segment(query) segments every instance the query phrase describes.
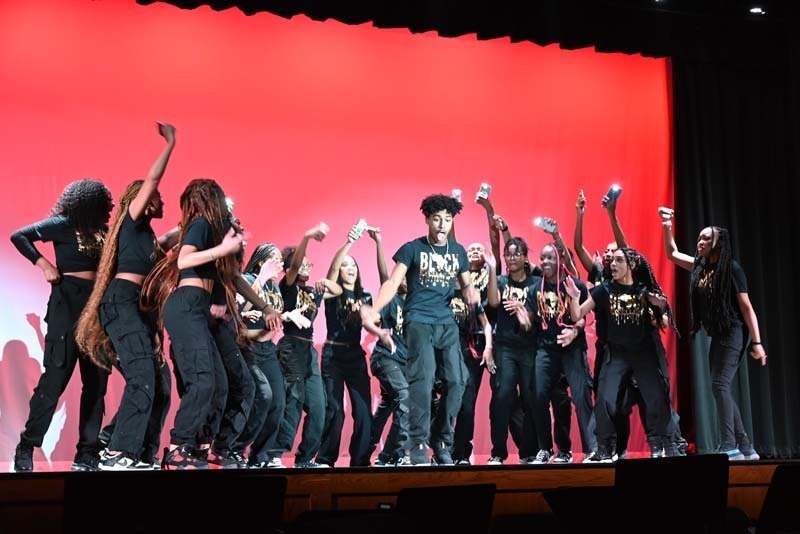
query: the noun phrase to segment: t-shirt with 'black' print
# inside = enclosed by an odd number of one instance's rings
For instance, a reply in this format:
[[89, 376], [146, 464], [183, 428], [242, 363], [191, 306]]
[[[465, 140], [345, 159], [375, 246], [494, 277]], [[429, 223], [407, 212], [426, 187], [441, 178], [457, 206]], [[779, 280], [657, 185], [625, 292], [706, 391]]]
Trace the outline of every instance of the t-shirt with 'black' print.
[[500, 295], [500, 303], [497, 309], [497, 323], [495, 331], [495, 345], [518, 346], [530, 348], [535, 348], [536, 338], [536, 329], [532, 328], [528, 331], [523, 330], [514, 312], [506, 312], [504, 304], [506, 300], [515, 300], [520, 301], [528, 308], [529, 299], [533, 298], [534, 290], [541, 282], [540, 277], [529, 275], [522, 281], [515, 281], [508, 275], [500, 275], [498, 279], [498, 288]]
[[[555, 284], [544, 281], [544, 292], [541, 285], [534, 286], [534, 297], [529, 300], [529, 309], [533, 314], [534, 327], [536, 327], [539, 345], [554, 349], [567, 349], [577, 347], [586, 349], [586, 337], [582, 328], [577, 338], [568, 347], [561, 347], [557, 342], [557, 337], [564, 328], [574, 324], [570, 314], [570, 306], [571, 298], [564, 289], [564, 282], [559, 283], [558, 293]], [[578, 279], [571, 277], [580, 291], [579, 303], [583, 303], [588, 298], [588, 291], [586, 285]]]
[[455, 288], [455, 280], [460, 274], [468, 272], [469, 264], [466, 251], [463, 246], [452, 240], [445, 246], [431, 245], [427, 235], [404, 244], [393, 256], [395, 263], [401, 263], [407, 266], [406, 278], [408, 289], [405, 304], [405, 319], [407, 323], [440, 324], [451, 324], [455, 322], [450, 306], [450, 300]]
[[607, 323], [606, 342], [612, 350], [627, 352], [633, 352], [653, 349], [653, 332], [651, 307], [644, 296], [644, 287], [638, 284], [624, 285], [612, 280], [611, 282], [605, 282], [592, 288], [590, 292], [595, 304], [595, 310], [596, 316], [604, 315]]
[[[698, 314], [695, 321], [702, 325], [708, 334], [712, 336], [720, 334], [715, 332], [714, 319], [710, 306], [714, 279], [718, 263], [704, 265], [693, 295], [694, 304]], [[743, 320], [737, 297], [737, 293], [748, 293], [747, 277], [738, 262], [732, 260], [731, 267], [731, 278], [732, 286], [730, 290], [731, 298], [731, 305], [734, 313], [731, 319], [731, 327], [741, 326]]]
[[[470, 270], [469, 273], [472, 284], [480, 294], [481, 304], [488, 321], [494, 327], [497, 320], [496, 310], [488, 306], [488, 282], [489, 274], [488, 267], [485, 266], [478, 270]], [[472, 334], [483, 334], [483, 329], [479, 321], [471, 323]]]
[[307, 328], [299, 328], [293, 322], [289, 321], [283, 323], [284, 329], [284, 335], [291, 336], [313, 341], [313, 322], [317, 315], [319, 308], [325, 294], [314, 292], [314, 288], [310, 286], [300, 285], [300, 282], [291, 285], [287, 285], [284, 278], [280, 281], [279, 286], [284, 303], [285, 311], [291, 311], [306, 306], [303, 315], [311, 321], [311, 325]]
[[387, 357], [404, 364], [407, 360], [407, 347], [405, 343], [404, 332], [404, 314], [403, 310], [405, 303], [405, 297], [397, 293], [386, 307], [380, 311], [381, 329], [391, 329], [391, 336], [395, 346], [395, 351], [393, 354], [382, 342], [377, 341], [373, 350], [373, 356]]
[[328, 299], [325, 303], [325, 311], [327, 331], [327, 340], [354, 345], [360, 345], [362, 325], [360, 314], [361, 304], [372, 304], [372, 295], [367, 291], [362, 289], [362, 294], [359, 299], [354, 291], [344, 288], [341, 296]]
[[[283, 298], [277, 283], [271, 279], [266, 281], [263, 285], [257, 286], [253, 288], [256, 294], [271, 308], [281, 314], [284, 310]], [[268, 330], [262, 314], [254, 323], [248, 319], [243, 319], [244, 324], [251, 330]], [[239, 313], [256, 309], [240, 295], [237, 294], [237, 302], [239, 306]], [[252, 287], [256, 280], [257, 276], [255, 273], [243, 273], [242, 278]]]

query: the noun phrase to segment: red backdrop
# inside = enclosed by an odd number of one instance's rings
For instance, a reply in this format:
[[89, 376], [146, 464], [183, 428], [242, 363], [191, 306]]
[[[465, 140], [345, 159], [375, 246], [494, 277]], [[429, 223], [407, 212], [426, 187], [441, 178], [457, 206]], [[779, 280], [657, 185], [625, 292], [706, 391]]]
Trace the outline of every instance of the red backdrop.
[[[388, 257], [406, 240], [425, 233], [418, 202], [427, 194], [461, 188], [470, 201], [482, 180], [493, 184], [492, 202], [516, 234], [528, 239], [534, 260], [547, 237], [531, 225], [533, 215], [554, 216], [571, 244], [576, 194], [583, 187], [589, 200], [584, 238], [589, 249], [602, 249], [612, 236], [599, 200], [613, 180], [625, 187], [618, 213], [630, 243], [650, 256], [664, 289], [672, 295], [673, 276], [662, 251], [655, 207], [672, 201], [670, 100], [666, 61], [497, 40], [456, 39], [297, 18], [287, 20], [267, 14], [246, 17], [237, 11], [182, 11], [168, 5], [138, 6], [131, 1], [21, 0], [0, 3], [0, 171], [5, 199], [0, 217], [1, 235], [45, 216], [66, 183], [80, 177], [96, 177], [107, 183], [116, 197], [130, 180], [143, 177], [162, 145], [152, 122], [169, 121], [178, 126], [177, 146], [161, 189], [166, 202], [165, 219], [154, 224], [157, 233], [175, 224], [179, 215], [177, 198], [190, 177], [215, 177], [236, 202], [236, 211], [250, 231], [250, 244], [268, 240], [283, 246], [296, 243], [306, 228], [322, 220], [332, 227], [328, 240], [308, 247], [320, 278], [351, 224], [361, 217], [382, 228]], [[0, 363], [0, 457], [9, 459], [27, 413], [27, 401], [39, 372], [42, 350], [34, 328], [44, 314], [48, 287], [39, 273], [4, 240], [0, 244], [0, 343], [4, 346]], [[78, 378], [73, 379], [44, 447], [46, 455], [57, 460], [70, 459], [76, 442]], [[484, 212], [469, 202], [456, 220], [461, 243], [487, 240]], [[378, 291], [372, 243], [367, 238], [353, 247], [368, 289]], [[478, 403], [476, 453], [489, 453], [488, 413], [489, 389], [485, 384]], [[107, 402], [113, 414], [121, 392], [121, 380], [114, 376]], [[645, 448], [641, 430], [634, 424], [633, 448]], [[316, 339], [325, 340], [324, 317], [318, 317]], [[50, 245], [40, 248], [52, 258]], [[673, 357], [672, 337], [666, 338]]]

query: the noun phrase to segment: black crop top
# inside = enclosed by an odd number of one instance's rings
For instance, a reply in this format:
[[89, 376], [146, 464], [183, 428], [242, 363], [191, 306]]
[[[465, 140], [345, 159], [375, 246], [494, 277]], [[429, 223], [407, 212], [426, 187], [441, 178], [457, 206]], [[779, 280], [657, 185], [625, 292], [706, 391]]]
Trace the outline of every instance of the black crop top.
[[117, 264], [116, 272], [147, 275], [154, 266], [155, 262], [155, 252], [157, 244], [155, 234], [150, 225], [150, 218], [143, 216], [137, 221], [132, 220], [129, 211], [124, 218], [119, 233]]
[[[185, 233], [182, 245], [190, 245], [195, 247], [199, 251], [215, 247], [212, 231], [212, 227], [205, 217], [199, 217], [190, 222]], [[180, 280], [188, 278], [217, 279], [217, 272], [215, 262], [212, 261], [207, 263], [190, 268], [180, 269], [179, 276]]]
[[12, 234], [11, 241], [20, 253], [30, 261], [35, 264], [42, 255], [33, 244], [36, 241], [53, 242], [57, 267], [61, 273], [89, 271], [96, 271], [105, 237], [105, 231], [99, 231], [89, 236], [81, 235], [65, 216], [61, 215], [43, 220], [18, 230]]

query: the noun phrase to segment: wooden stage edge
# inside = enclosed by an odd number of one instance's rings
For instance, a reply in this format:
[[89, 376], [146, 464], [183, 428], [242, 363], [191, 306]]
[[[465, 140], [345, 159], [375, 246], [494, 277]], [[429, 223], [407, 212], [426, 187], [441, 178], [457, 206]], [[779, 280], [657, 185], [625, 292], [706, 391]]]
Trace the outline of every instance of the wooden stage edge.
[[[375, 509], [383, 505], [394, 505], [398, 493], [402, 488], [494, 483], [496, 487], [493, 515], [549, 513], [550, 509], [543, 496], [542, 491], [559, 487], [610, 486], [614, 484], [614, 464], [593, 465], [571, 464], [565, 465], [524, 466], [519, 465], [489, 466], [393, 468], [278, 469], [253, 471], [215, 470], [209, 475], [225, 477], [252, 476], [255, 472], [260, 476], [282, 476], [287, 478], [287, 490], [284, 502], [284, 520], [289, 522], [306, 510], [338, 510]], [[107, 473], [75, 473], [52, 471], [26, 474], [0, 474], [0, 524], [11, 515], [30, 515], [43, 520], [49, 515], [55, 525], [63, 512], [65, 480], [71, 476], [96, 477], [101, 488]], [[758, 517], [775, 468], [780, 462], [759, 461], [730, 464], [728, 505], [742, 509], [752, 520]], [[156, 484], [156, 476], [173, 475], [173, 472], [152, 472]]]

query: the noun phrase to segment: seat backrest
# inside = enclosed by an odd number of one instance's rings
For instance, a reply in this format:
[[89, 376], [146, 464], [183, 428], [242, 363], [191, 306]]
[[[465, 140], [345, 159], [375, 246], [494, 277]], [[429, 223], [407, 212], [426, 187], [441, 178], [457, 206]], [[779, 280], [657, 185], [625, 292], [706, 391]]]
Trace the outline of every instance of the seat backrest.
[[490, 525], [496, 488], [495, 484], [467, 485], [405, 488], [398, 493], [396, 512], [424, 526], [426, 530], [432, 532], [487, 533]]
[[757, 523], [757, 534], [768, 533], [800, 532], [800, 499], [798, 495], [800, 488], [800, 463], [779, 464], [773, 474]]

